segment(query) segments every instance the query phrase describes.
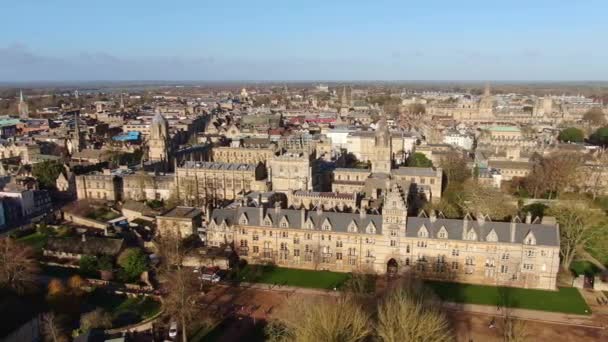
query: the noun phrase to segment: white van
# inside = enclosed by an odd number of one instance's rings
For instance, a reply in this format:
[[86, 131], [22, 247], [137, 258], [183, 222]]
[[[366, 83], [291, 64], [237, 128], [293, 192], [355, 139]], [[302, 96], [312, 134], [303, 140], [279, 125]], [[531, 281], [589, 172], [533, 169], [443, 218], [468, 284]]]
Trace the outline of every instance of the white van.
[[199, 277], [204, 281], [208, 281], [212, 283], [217, 283], [221, 280], [220, 276], [215, 273], [211, 274], [204, 273]]

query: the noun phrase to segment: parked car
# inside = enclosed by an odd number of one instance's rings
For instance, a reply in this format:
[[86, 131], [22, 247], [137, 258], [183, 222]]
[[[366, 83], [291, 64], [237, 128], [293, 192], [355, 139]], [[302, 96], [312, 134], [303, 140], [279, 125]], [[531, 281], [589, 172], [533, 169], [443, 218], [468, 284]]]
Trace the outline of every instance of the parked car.
[[177, 323], [178, 322], [172, 321], [170, 325], [169, 332], [169, 336], [170, 338], [174, 338], [177, 337], [178, 332], [178, 328]]
[[212, 283], [217, 283], [221, 280], [220, 276], [215, 273], [204, 273], [199, 277], [204, 281], [208, 281]]

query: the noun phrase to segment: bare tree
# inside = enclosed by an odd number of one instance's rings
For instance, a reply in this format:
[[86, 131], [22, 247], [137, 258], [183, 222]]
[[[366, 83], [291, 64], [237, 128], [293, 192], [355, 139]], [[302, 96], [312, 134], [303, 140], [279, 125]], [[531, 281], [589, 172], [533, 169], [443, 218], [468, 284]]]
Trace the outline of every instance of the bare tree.
[[9, 237], [0, 238], [0, 285], [14, 290], [18, 292], [22, 292], [33, 285], [35, 280], [35, 276], [39, 270], [34, 251], [29, 247], [17, 242]]
[[555, 153], [549, 156], [537, 158], [529, 175], [526, 179], [528, 191], [536, 197], [545, 193], [549, 192], [549, 198], [556, 196], [561, 192], [565, 190], [573, 187], [576, 183], [578, 176], [578, 168], [582, 161], [582, 155], [579, 153], [565, 152], [567, 153]]
[[488, 215], [495, 220], [502, 220], [517, 213], [517, 208], [512, 197], [493, 187], [481, 185], [472, 180], [465, 182], [463, 191], [458, 194], [458, 204], [463, 212], [468, 212], [478, 214]]
[[448, 320], [444, 314], [438, 309], [440, 307], [431, 295], [420, 286], [413, 284], [405, 284], [394, 289], [389, 294], [378, 306], [376, 333], [378, 340], [384, 342], [416, 341], [429, 342], [436, 342], [453, 341], [454, 339], [450, 329]]
[[110, 314], [101, 308], [96, 308], [95, 310], [86, 313], [81, 316], [80, 323], [80, 329], [83, 331], [87, 331], [91, 329], [102, 328], [112, 328], [112, 318]]
[[55, 342], [67, 342], [68, 340], [65, 329], [64, 325], [63, 320], [52, 312], [49, 312], [42, 315], [41, 316], [42, 332], [44, 336], [46, 341]]
[[292, 296], [277, 310], [273, 313], [266, 331], [270, 341], [286, 341], [309, 342], [321, 341], [334, 342], [348, 342], [363, 341], [373, 333], [370, 317], [358, 303], [346, 297], [337, 298], [317, 298]]
[[166, 294], [164, 301], [165, 311], [171, 316], [177, 318], [182, 330], [182, 341], [187, 342], [187, 326], [192, 320], [196, 311], [196, 298], [198, 294], [200, 281], [195, 278], [192, 272], [183, 268], [182, 263], [186, 253], [186, 249], [177, 232], [170, 230], [158, 237], [156, 242], [159, 252], [163, 259], [163, 265], [160, 271], [160, 277], [166, 288]]
[[503, 317], [503, 327], [502, 325], [503, 341], [506, 342], [524, 342], [528, 340], [528, 331], [525, 322], [521, 320], [518, 320], [511, 316], [508, 308], [502, 308], [507, 311]]

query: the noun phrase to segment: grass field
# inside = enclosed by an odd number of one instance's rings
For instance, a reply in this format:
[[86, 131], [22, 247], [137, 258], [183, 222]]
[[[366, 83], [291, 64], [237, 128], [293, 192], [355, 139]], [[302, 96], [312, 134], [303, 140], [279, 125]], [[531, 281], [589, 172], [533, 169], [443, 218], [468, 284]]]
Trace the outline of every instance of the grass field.
[[294, 269], [269, 266], [264, 266], [248, 265], [239, 271], [236, 278], [240, 281], [283, 285], [310, 288], [327, 289], [340, 288], [351, 276], [347, 273]]
[[516, 288], [487, 286], [455, 283], [439, 282], [430, 282], [426, 282], [442, 300], [452, 302], [476, 304], [497, 306], [498, 304], [514, 308], [530, 309], [535, 310], [559, 312], [584, 315], [592, 312], [576, 288], [561, 288], [557, 291], [550, 291]]
[[94, 290], [87, 299], [87, 302], [93, 306], [102, 308], [112, 315], [115, 327], [122, 326], [134, 323], [151, 317], [158, 313], [161, 307], [160, 303], [148, 297], [143, 296], [130, 298], [124, 295], [111, 294], [101, 290]]
[[22, 237], [17, 240], [31, 247], [35, 250], [38, 251], [42, 249], [46, 243], [47, 239], [48, 239], [48, 235], [42, 233], [36, 232], [35, 233], [28, 235]]

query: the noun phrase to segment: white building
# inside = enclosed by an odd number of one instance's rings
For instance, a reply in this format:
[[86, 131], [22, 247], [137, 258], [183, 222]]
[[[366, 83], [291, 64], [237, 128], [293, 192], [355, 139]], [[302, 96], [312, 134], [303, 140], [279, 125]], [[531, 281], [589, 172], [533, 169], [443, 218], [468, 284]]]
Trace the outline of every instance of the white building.
[[453, 146], [462, 148], [466, 150], [471, 150], [474, 144], [474, 140], [472, 136], [465, 134], [453, 133], [444, 135], [443, 142]]

